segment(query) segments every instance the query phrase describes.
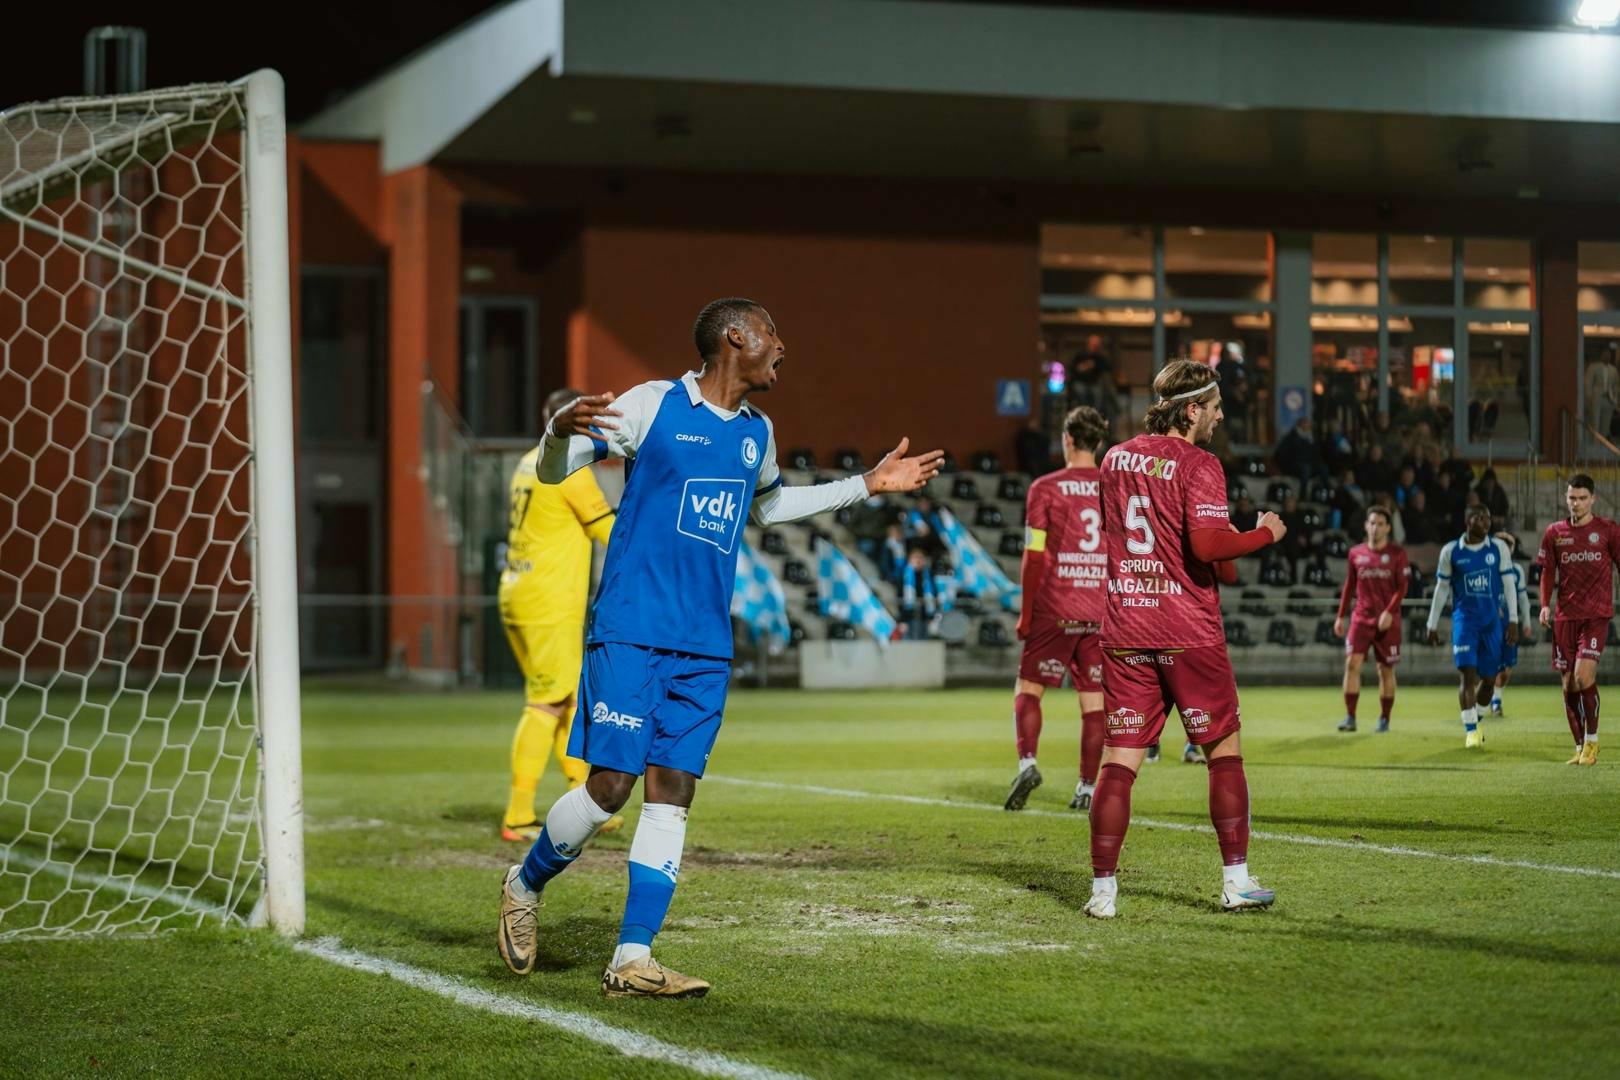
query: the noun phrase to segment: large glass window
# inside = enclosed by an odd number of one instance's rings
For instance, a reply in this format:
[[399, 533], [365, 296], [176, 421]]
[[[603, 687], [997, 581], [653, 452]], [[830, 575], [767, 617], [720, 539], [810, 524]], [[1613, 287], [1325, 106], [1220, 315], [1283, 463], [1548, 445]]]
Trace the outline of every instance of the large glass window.
[[1464, 243], [1463, 279], [1464, 283], [1464, 306], [1477, 309], [1508, 310], [1531, 310], [1534, 306], [1531, 270], [1531, 244], [1526, 240], [1470, 239]]
[[1620, 243], [1596, 242], [1581, 242], [1578, 246], [1578, 308], [1583, 311], [1620, 311]]
[[474, 434], [482, 438], [532, 439], [538, 435], [539, 409], [536, 370], [536, 338], [537, 306], [531, 298], [463, 297], [460, 329], [462, 358], [461, 381], [461, 410]]
[[1449, 238], [1430, 235], [1418, 236], [1391, 235], [1388, 239], [1389, 304], [1396, 306], [1435, 305], [1450, 306], [1455, 305], [1453, 250], [1453, 241]]
[[1452, 318], [1395, 316], [1388, 319], [1391, 427], [1403, 433], [1411, 440], [1446, 439], [1453, 429], [1456, 378], [1455, 323]]
[[1311, 300], [1313, 307], [1374, 307], [1379, 303], [1378, 286], [1378, 241], [1375, 235], [1319, 233], [1312, 237], [1312, 279]]
[[1191, 312], [1173, 311], [1165, 313], [1166, 360], [1187, 359], [1212, 366], [1220, 377], [1225, 437], [1235, 444], [1269, 444], [1272, 440], [1272, 320], [1269, 312]]
[[1270, 234], [1265, 232], [1211, 229], [1194, 226], [1164, 230], [1164, 261], [1166, 292], [1169, 297], [1268, 302], [1272, 299], [1272, 251]]
[[1620, 369], [1620, 242], [1583, 242], [1578, 245], [1578, 304], [1581, 314], [1581, 367], [1578, 393], [1581, 437], [1579, 444], [1587, 453], [1595, 452], [1610, 460], [1607, 448], [1600, 449], [1599, 438], [1620, 443]]
[[306, 268], [301, 272], [299, 366], [301, 438], [318, 442], [369, 442], [382, 438], [383, 357], [382, 280], [380, 271], [365, 269], [328, 269]]

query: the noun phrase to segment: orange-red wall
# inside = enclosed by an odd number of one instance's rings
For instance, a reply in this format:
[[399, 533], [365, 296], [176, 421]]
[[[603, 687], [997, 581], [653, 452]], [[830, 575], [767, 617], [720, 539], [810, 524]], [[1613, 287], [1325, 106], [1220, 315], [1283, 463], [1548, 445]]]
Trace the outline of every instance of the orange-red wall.
[[947, 447], [961, 456], [985, 446], [1010, 458], [1011, 438], [1022, 422], [994, 414], [996, 379], [1028, 376], [1036, 359], [1038, 277], [1035, 244], [991, 239], [968, 240], [825, 234], [758, 234], [692, 229], [592, 226], [584, 237], [584, 339], [572, 377], [589, 388], [621, 390], [646, 379], [676, 376], [698, 364], [690, 328], [702, 305], [720, 296], [745, 295], [767, 305], [788, 348], [778, 388], [755, 400], [774, 419], [780, 447], [812, 446], [826, 459], [834, 447], [852, 446], [869, 455], [908, 435], [916, 446]]

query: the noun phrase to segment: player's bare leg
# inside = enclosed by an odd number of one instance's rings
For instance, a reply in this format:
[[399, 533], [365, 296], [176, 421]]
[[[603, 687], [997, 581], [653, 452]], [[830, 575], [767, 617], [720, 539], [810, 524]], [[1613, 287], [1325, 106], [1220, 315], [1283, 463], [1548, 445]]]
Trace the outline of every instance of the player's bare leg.
[[1476, 748], [1482, 746], [1484, 740], [1483, 733], [1480, 729], [1477, 707], [1477, 692], [1481, 681], [1477, 670], [1472, 667], [1459, 668], [1459, 691], [1458, 696], [1461, 718], [1465, 731], [1465, 748]]
[[1011, 811], [1023, 810], [1030, 794], [1042, 784], [1042, 778], [1036, 763], [1036, 754], [1042, 723], [1042, 701], [1046, 687], [1041, 682], [1020, 678], [1016, 682], [1014, 709], [1015, 737], [1019, 759], [1019, 768], [1004, 802], [1004, 809]]
[[1596, 682], [1597, 661], [1590, 658], [1578, 658], [1569, 677], [1580, 706], [1579, 715], [1583, 725], [1581, 746], [1574, 763], [1582, 765], [1595, 765], [1598, 754], [1598, 729], [1600, 700]]
[[1388, 732], [1397, 689], [1396, 670], [1393, 665], [1380, 664], [1377, 669], [1379, 686], [1380, 714], [1376, 730], [1379, 734]]
[[1082, 691], [1078, 693], [1082, 715], [1081, 750], [1078, 782], [1074, 796], [1069, 805], [1071, 809], [1089, 810], [1095, 792], [1103, 751], [1106, 732], [1104, 714], [1104, 695], [1097, 691]]
[[1362, 670], [1365, 658], [1363, 654], [1351, 654], [1346, 655], [1343, 683], [1343, 694], [1346, 711], [1344, 718], [1338, 726], [1340, 732], [1352, 733], [1357, 730], [1357, 710], [1362, 682]]
[[1249, 793], [1241, 754], [1240, 733], [1234, 732], [1204, 747], [1209, 763], [1209, 794], [1210, 814], [1222, 855], [1223, 871], [1221, 902], [1223, 909], [1234, 911], [1267, 907], [1275, 901], [1275, 891], [1263, 887], [1249, 873], [1247, 862], [1250, 827]]
[[1105, 746], [1102, 756], [1098, 782], [1090, 808], [1090, 851], [1094, 877], [1092, 894], [1084, 909], [1085, 914], [1098, 918], [1113, 918], [1116, 913], [1117, 882], [1116, 875], [1120, 851], [1129, 824], [1131, 788], [1146, 756], [1146, 748]]

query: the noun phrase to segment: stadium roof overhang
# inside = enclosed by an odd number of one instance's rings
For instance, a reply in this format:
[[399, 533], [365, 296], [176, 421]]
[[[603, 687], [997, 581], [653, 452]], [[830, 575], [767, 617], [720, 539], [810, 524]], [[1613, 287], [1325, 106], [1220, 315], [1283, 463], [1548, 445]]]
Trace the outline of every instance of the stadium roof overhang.
[[1109, 185], [1420, 193], [1613, 202], [1620, 163], [1620, 37], [1611, 34], [1415, 26], [1133, 11], [882, 0], [735, 3], [728, 0], [516, 0], [462, 28], [306, 123], [306, 137], [380, 140], [388, 172], [432, 161], [862, 176], [967, 177]]

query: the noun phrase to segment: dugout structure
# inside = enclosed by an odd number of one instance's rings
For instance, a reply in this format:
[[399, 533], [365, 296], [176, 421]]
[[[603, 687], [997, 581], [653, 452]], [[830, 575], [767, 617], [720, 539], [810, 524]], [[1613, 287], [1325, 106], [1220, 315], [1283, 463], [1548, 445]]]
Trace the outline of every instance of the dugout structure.
[[0, 112], [0, 938], [162, 929], [214, 920], [269, 921], [284, 933], [301, 933], [304, 919], [285, 126], [281, 76], [265, 70], [239, 82], [26, 105]]

